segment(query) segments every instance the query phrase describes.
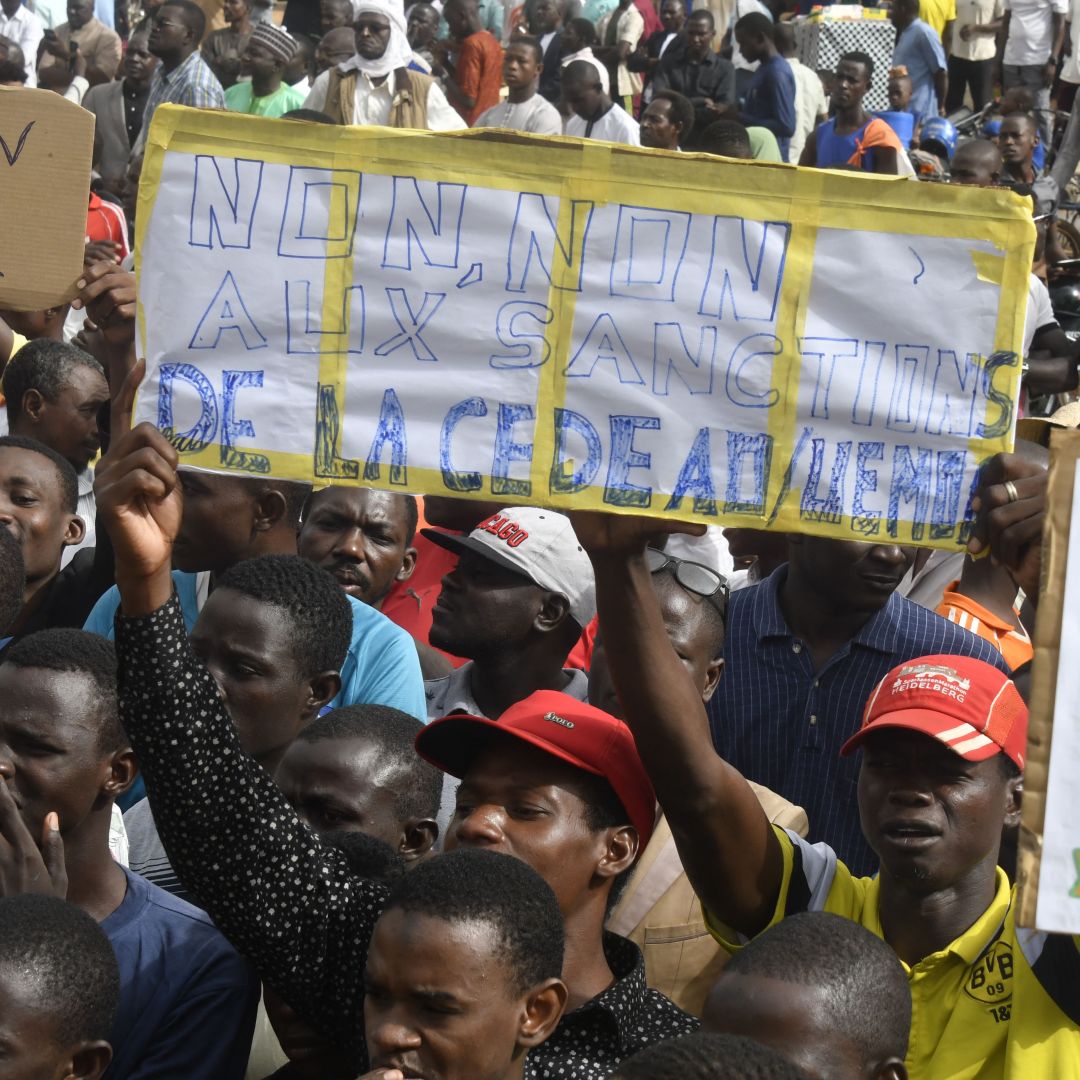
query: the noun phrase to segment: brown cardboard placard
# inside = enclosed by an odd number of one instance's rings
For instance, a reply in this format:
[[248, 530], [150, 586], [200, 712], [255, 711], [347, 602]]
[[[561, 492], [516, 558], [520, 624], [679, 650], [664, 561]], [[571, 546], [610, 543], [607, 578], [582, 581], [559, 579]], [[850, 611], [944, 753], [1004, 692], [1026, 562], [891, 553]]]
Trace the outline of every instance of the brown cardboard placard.
[[1037, 912], [1046, 827], [1046, 817], [1063, 622], [1066, 606], [1066, 575], [1078, 458], [1080, 460], [1080, 430], [1060, 429], [1051, 433], [1046, 515], [1044, 523], [1042, 563], [1038, 617], [1035, 630], [1028, 741], [1016, 879], [1019, 887], [1017, 923], [1026, 927], [1038, 926]]
[[94, 115], [49, 90], [0, 87], [0, 303], [0, 307], [19, 311], [38, 310], [68, 302], [77, 294], [75, 283], [82, 271], [94, 132]]

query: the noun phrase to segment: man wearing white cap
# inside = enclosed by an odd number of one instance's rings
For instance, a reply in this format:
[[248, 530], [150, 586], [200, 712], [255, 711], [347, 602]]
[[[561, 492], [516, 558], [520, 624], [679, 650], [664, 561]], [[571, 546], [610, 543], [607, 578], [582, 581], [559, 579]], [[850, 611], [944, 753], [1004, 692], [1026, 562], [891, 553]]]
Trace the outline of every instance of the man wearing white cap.
[[466, 126], [460, 115], [449, 104], [437, 80], [412, 68], [412, 50], [408, 43], [401, 0], [357, 0], [355, 27], [356, 55], [316, 78], [304, 107], [324, 112], [339, 123], [425, 129], [440, 131], [461, 129]]
[[461, 555], [457, 567], [446, 576], [433, 615], [430, 640], [434, 646], [471, 661], [448, 676], [426, 682], [428, 717], [438, 717], [457, 710], [497, 719], [508, 707], [539, 690], [556, 690], [585, 701], [589, 684], [583, 671], [563, 667], [568, 654], [595, 613], [592, 567], [566, 516], [545, 509], [518, 507], [501, 511], [481, 523], [466, 537], [426, 528], [422, 533], [436, 544]]
[[237, 82], [224, 93], [227, 110], [268, 117], [279, 117], [292, 110], [302, 107], [305, 96], [303, 92], [283, 83], [283, 71], [297, 50], [297, 43], [287, 32], [272, 23], [257, 23], [241, 55], [241, 73], [250, 76], [250, 81]]

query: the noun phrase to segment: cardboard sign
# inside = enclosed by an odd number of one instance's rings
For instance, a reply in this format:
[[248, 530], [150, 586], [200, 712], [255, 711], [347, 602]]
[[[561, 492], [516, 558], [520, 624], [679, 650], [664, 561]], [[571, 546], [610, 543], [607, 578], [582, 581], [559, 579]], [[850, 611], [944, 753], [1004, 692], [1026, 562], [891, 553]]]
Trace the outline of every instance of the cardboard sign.
[[83, 268], [89, 188], [92, 165], [94, 115], [48, 90], [0, 87], [0, 303], [0, 307], [18, 311], [38, 310], [68, 302], [76, 295], [75, 283]]
[[152, 124], [139, 202], [139, 283], [148, 374], [137, 412], [169, 434], [187, 465], [545, 505], [657, 514], [717, 523], [958, 547], [964, 541], [970, 488], [980, 460], [1011, 445], [1019, 370], [1021, 344], [1033, 239], [1029, 206], [1013, 194], [618, 148], [591, 141], [317, 126], [164, 107]]
[[1025, 770], [1017, 877], [1019, 888], [1018, 923], [1049, 932], [1080, 933], [1080, 820], [1076, 812], [1076, 787], [1080, 769], [1080, 666], [1076, 662], [1080, 641], [1080, 472], [1080, 431], [1064, 430], [1052, 432], [1040, 597], [1035, 631], [1027, 761]]

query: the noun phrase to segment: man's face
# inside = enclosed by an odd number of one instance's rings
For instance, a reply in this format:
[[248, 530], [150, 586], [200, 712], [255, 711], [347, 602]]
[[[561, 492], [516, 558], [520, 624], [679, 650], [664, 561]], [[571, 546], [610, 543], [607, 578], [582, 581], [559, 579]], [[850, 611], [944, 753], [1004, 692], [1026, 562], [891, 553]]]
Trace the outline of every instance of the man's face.
[[100, 448], [100, 433], [98, 423], [99, 409], [110, 400], [108, 384], [102, 374], [88, 367], [79, 364], [71, 370], [55, 401], [43, 399], [34, 425], [33, 436], [66, 458], [78, 472], [84, 470]]
[[650, 103], [641, 118], [641, 142], [643, 146], [674, 151], [678, 148], [681, 126], [673, 121], [671, 101], [659, 99]]
[[458, 40], [463, 40], [471, 31], [471, 24], [470, 13], [466, 8], [465, 4], [456, 0], [450, 0], [444, 5], [443, 13], [452, 37]]
[[351, 3], [344, 0], [320, 0], [320, 20], [321, 28], [324, 34], [333, 29], [343, 27], [351, 27], [353, 15]]
[[864, 835], [881, 860], [881, 872], [911, 890], [937, 892], [963, 879], [981, 863], [996, 861], [1003, 823], [1015, 824], [1019, 809], [1018, 781], [1005, 780], [999, 758], [969, 763], [931, 736], [909, 731], [885, 730], [866, 737], [858, 784], [859, 811]]
[[0, 663], [0, 773], [32, 837], [41, 838], [46, 813], [57, 812], [62, 834], [69, 834], [85, 821], [97, 802], [110, 775], [112, 754], [102, 749], [96, 687], [89, 677], [79, 672], [59, 672]]
[[1013, 114], [1005, 117], [1002, 122], [998, 141], [1003, 160], [1008, 164], [1027, 164], [1031, 162], [1036, 140], [1036, 128], [1025, 116]]
[[887, 602], [914, 560], [915, 548], [888, 544], [876, 544], [803, 536], [789, 547], [791, 572], [796, 572], [802, 580], [812, 582], [818, 590], [824, 586], [843, 603], [845, 609], [869, 615], [881, 609]]
[[505, 1080], [522, 1049], [518, 1044], [518, 1029], [526, 1010], [493, 929], [489, 923], [450, 921], [391, 908], [379, 918], [372, 937], [365, 969], [364, 1025], [372, 1069], [395, 1068], [406, 1076], [428, 1080]]
[[445, 851], [461, 847], [485, 848], [518, 858], [538, 872], [555, 892], [564, 915], [579, 909], [589, 894], [604, 885], [595, 872], [608, 849], [607, 831], [594, 832], [588, 827], [585, 773], [521, 741], [494, 732], [490, 743], [472, 760], [457, 792], [456, 807], [445, 842]]
[[417, 3], [411, 8], [407, 27], [407, 33], [409, 44], [414, 50], [424, 47], [436, 39], [439, 25], [439, 17], [434, 8], [425, 3]]
[[257, 80], [269, 79], [280, 73], [281, 59], [263, 45], [253, 41], [249, 40], [241, 56], [241, 73]]
[[840, 107], [848, 107], [859, 105], [870, 87], [865, 66], [855, 61], [844, 60], [837, 65], [832, 96], [833, 103]]
[[147, 85], [157, 64], [157, 59], [149, 52], [147, 35], [141, 34], [132, 37], [129, 41], [122, 65], [122, 76], [139, 87]]
[[504, 56], [504, 80], [508, 88], [512, 90], [526, 88], [539, 78], [540, 70], [540, 64], [532, 47], [520, 44], [511, 44], [507, 49]]
[[[692, 16], [689, 20], [686, 27], [687, 54], [692, 60], [699, 61], [703, 59], [710, 49], [714, 34], [714, 29], [706, 19], [698, 18]], [[742, 39], [740, 38], [740, 49]]]
[[402, 790], [405, 780], [401, 770], [386, 761], [385, 754], [367, 739], [358, 737], [294, 741], [284, 754], [275, 774], [275, 781], [301, 819], [316, 832], [322, 834], [334, 831], [362, 832], [389, 843], [396, 851], [400, 847], [404, 822], [400, 821], [396, 809], [396, 800], [407, 792]]
[[5, 963], [0, 958], [0, 1048], [0, 1080], [53, 1080], [70, 1075], [71, 1053], [63, 1037], [60, 1019], [42, 1007], [41, 988], [33, 973]]
[[894, 26], [900, 29], [907, 27], [917, 15], [918, 11], [917, 5], [913, 5], [909, 0], [898, 0], [890, 6], [889, 17]]
[[152, 20], [149, 37], [149, 49], [156, 57], [167, 59], [180, 54], [192, 46], [192, 34], [182, 20], [182, 14], [178, 8], [164, 4], [157, 11]]
[[[709, 600], [689, 594], [669, 574], [663, 572], [651, 575], [668, 638], [679, 659], [706, 703], [710, 700], [717, 686], [721, 668], [717, 661], [715, 640], [702, 608]], [[621, 719], [623, 714], [612, 682], [602, 632], [597, 635], [589, 672], [588, 699], [591, 704]]]
[[406, 546], [408, 523], [404, 499], [396, 494], [357, 488], [331, 487], [315, 494], [307, 517], [299, 534], [298, 549], [300, 554], [330, 572], [350, 595], [364, 603], [378, 607], [394, 584], [410, 575], [415, 559], [415, 549]]
[[256, 510], [254, 491], [243, 478], [215, 475], [182, 468], [178, 472], [183, 495], [183, 515], [173, 549], [173, 565], [175, 569], [191, 572], [208, 571], [220, 572], [249, 555], [253, 536]]
[[558, 27], [560, 20], [560, 13], [559, 8], [555, 0], [534, 0], [529, 21], [530, 28], [536, 36], [542, 36], [555, 31]]
[[890, 77], [888, 84], [888, 97], [890, 110], [898, 112], [906, 111], [912, 94], [912, 83], [908, 76]]
[[454, 655], [473, 659], [496, 655], [518, 644], [530, 631], [543, 603], [544, 591], [525, 577], [504, 568], [473, 552], [464, 552], [455, 568], [443, 578], [441, 592], [434, 608], [429, 640], [432, 645]]
[[68, 0], [67, 7], [67, 19], [71, 29], [79, 29], [86, 25], [93, 17], [94, 11], [93, 0]]
[[571, 23], [562, 28], [561, 40], [562, 50], [564, 55], [570, 55], [583, 49], [583, 44], [577, 32]]
[[223, 14], [227, 22], [231, 24], [244, 18], [250, 11], [250, 4], [249, 0], [224, 0], [223, 10]]
[[681, 0], [665, 0], [660, 9], [660, 20], [663, 27], [668, 33], [675, 33], [682, 29], [685, 19], [685, 7]]
[[703, 1017], [703, 1029], [710, 1032], [741, 1035], [772, 1048], [796, 1065], [809, 1080], [862, 1080], [866, 1075], [862, 1056], [856, 1047], [836, 1034], [830, 1001], [819, 988], [770, 978], [723, 971], [707, 1000]]
[[745, 32], [736, 31], [736, 38], [740, 51], [745, 59], [751, 63], [765, 59], [764, 37], [760, 34], [752, 35]]
[[963, 147], [957, 151], [950, 168], [950, 182], [957, 185], [983, 187], [997, 186], [1000, 172], [1000, 162], [988, 152], [984, 153], [966, 153]]
[[321, 73], [341, 63], [348, 61], [356, 52], [356, 37], [351, 28], [337, 28], [326, 34], [315, 49], [316, 73]]
[[391, 27], [388, 17], [371, 12], [365, 12], [355, 21], [354, 28], [356, 53], [363, 58], [371, 60], [377, 59], [383, 55], [389, 43]]
[[214, 678], [244, 750], [257, 759], [268, 757], [289, 745], [310, 715], [310, 686], [295, 661], [290, 620], [282, 609], [225, 588], [215, 590], [206, 601], [190, 637], [195, 653]]
[[57, 573], [64, 548], [81, 540], [84, 532], [82, 521], [66, 509], [61, 482], [55, 465], [40, 453], [12, 447], [1, 447], [0, 452], [0, 525], [7, 528], [18, 541], [22, 549], [28, 584], [36, 584]]

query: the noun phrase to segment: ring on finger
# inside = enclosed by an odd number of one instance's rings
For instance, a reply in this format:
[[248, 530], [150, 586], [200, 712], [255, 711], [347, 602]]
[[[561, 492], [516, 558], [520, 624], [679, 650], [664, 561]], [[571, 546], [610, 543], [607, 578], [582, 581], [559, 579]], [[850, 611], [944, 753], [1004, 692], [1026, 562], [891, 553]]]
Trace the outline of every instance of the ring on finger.
[[1008, 502], [1012, 503], [1019, 500], [1020, 497], [1015, 484], [1012, 480], [1006, 480], [1003, 484], [1008, 498]]

